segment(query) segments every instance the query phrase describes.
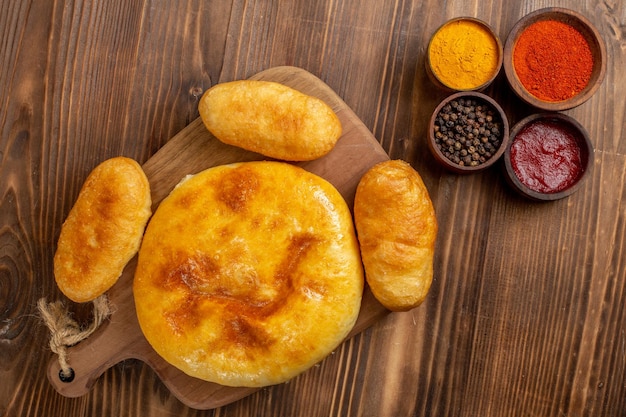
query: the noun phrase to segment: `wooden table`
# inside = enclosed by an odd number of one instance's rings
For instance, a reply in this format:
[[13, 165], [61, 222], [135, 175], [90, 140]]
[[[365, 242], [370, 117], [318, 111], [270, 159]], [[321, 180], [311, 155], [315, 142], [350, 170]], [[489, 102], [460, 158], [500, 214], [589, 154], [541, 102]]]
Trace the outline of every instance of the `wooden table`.
[[[582, 189], [568, 199], [550, 203], [532, 203], [517, 196], [506, 184], [498, 167], [469, 177], [448, 173], [433, 163], [425, 141], [427, 121], [434, 107], [447, 94], [434, 88], [424, 72], [424, 51], [429, 36], [445, 19], [473, 15], [490, 23], [503, 40], [519, 17], [547, 5], [540, 1], [300, 1], [291, 2], [141, 1], [74, 2], [17, 0], [0, 2], [0, 416], [456, 416], [626, 416], [626, 139], [624, 135], [626, 83], [626, 1], [556, 2], [551, 4], [577, 9], [593, 22], [606, 40], [608, 62], [605, 82], [591, 100], [568, 113], [589, 131], [595, 148], [595, 170]], [[53, 356], [47, 346], [48, 332], [38, 316], [36, 304], [40, 298], [63, 299], [53, 279], [52, 261], [60, 228], [89, 172], [104, 159], [122, 154], [144, 163], [172, 137], [198, 117], [197, 104], [202, 92], [216, 83], [248, 77], [281, 64], [304, 68], [328, 84], [368, 127], [391, 158], [407, 160], [421, 173], [434, 201], [439, 223], [434, 282], [426, 302], [411, 312], [390, 314], [342, 345], [322, 363], [287, 384], [266, 388], [236, 402], [214, 410], [189, 409], [168, 391], [150, 367], [137, 360], [126, 360], [101, 375], [87, 395], [77, 398], [61, 397], [46, 379], [46, 366]], [[502, 74], [486, 92], [502, 104], [512, 123], [535, 111], [512, 95]], [[68, 304], [80, 323], [90, 320], [89, 307]]]

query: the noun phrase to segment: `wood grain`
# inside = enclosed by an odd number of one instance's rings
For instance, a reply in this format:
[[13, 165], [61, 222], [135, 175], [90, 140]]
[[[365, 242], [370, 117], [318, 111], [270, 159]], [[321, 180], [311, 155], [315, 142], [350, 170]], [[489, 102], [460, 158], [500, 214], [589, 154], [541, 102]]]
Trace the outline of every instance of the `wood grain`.
[[[626, 5], [624, 0], [542, 1], [335, 0], [276, 2], [261, 0], [220, 2], [212, 0], [161, 1], [18, 0], [0, 2], [0, 373], [0, 415], [15, 416], [477, 416], [620, 417], [626, 415], [626, 193], [626, 103]], [[61, 299], [52, 275], [52, 259], [60, 227], [89, 171], [104, 159], [121, 154], [145, 163], [174, 136], [197, 118], [197, 100], [202, 92], [217, 82], [246, 78], [263, 70], [282, 65], [298, 66], [316, 75], [338, 94], [376, 137], [390, 157], [406, 159], [421, 173], [433, 199], [440, 226], [436, 250], [435, 279], [426, 303], [409, 313], [392, 314], [345, 343], [320, 365], [287, 384], [264, 389], [225, 407], [202, 411], [186, 407], [168, 389], [150, 367], [129, 358], [105, 372], [85, 397], [66, 398], [58, 394], [45, 377], [51, 354], [46, 346], [47, 332], [35, 313], [38, 298]], [[432, 161], [424, 140], [429, 114], [446, 94], [433, 87], [424, 71], [423, 54], [429, 35], [448, 18], [471, 15], [490, 23], [503, 40], [520, 17], [544, 6], [570, 7], [586, 16], [597, 28], [606, 43], [607, 68], [604, 82], [588, 102], [567, 112], [588, 130], [595, 148], [595, 170], [582, 189], [563, 201], [544, 204], [527, 202], [508, 188], [498, 167], [466, 178], [445, 172]], [[502, 73], [486, 92], [500, 102], [512, 123], [535, 111], [513, 95]], [[80, 322], [90, 320], [87, 307], [70, 305]]]

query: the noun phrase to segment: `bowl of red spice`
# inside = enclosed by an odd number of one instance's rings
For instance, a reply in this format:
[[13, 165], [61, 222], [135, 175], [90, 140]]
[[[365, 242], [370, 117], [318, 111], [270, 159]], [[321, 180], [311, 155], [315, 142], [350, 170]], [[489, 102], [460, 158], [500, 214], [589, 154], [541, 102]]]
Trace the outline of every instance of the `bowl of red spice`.
[[517, 123], [511, 130], [510, 139], [504, 153], [504, 166], [507, 182], [521, 195], [535, 201], [552, 201], [564, 198], [578, 190], [590, 172], [593, 165], [593, 148], [586, 130], [573, 117], [557, 112], [532, 114]]
[[551, 7], [538, 10], [527, 15], [517, 22], [510, 32], [505, 42], [503, 67], [510, 86], [519, 97], [529, 104], [543, 110], [552, 111], [560, 111], [573, 108], [587, 101], [596, 91], [604, 79], [606, 68], [606, 47], [598, 31], [589, 20], [579, 13], [565, 8]]
[[432, 113], [429, 125], [428, 145], [431, 152], [437, 162], [450, 171], [460, 174], [469, 174], [485, 170], [496, 162], [503, 154], [509, 139], [509, 124], [505, 113], [495, 100], [483, 93], [473, 91], [455, 93], [442, 100]]

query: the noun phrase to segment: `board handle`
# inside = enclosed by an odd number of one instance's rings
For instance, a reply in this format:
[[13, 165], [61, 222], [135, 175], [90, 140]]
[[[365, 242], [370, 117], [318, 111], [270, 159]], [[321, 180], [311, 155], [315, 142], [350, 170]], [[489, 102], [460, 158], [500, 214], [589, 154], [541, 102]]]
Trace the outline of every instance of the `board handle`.
[[[78, 397], [88, 393], [98, 378], [112, 366], [128, 358], [123, 352], [128, 352], [125, 347], [110, 342], [111, 331], [120, 326], [121, 323], [106, 322], [87, 339], [72, 347], [67, 349], [68, 355], [68, 360], [72, 373], [68, 376], [63, 376], [60, 364], [56, 357], [52, 358], [48, 364], [47, 377], [52, 386], [62, 395], [68, 397]], [[132, 344], [135, 339], [131, 335], [127, 335], [128, 345]]]
[[140, 352], [145, 356], [151, 349], [141, 332], [137, 332], [138, 324], [134, 309], [134, 301], [132, 295], [132, 280], [137, 260], [136, 256], [129, 263], [124, 270], [117, 283], [107, 293], [111, 314], [88, 338], [73, 346], [67, 348], [67, 360], [73, 373], [68, 376], [63, 375], [57, 356], [53, 358], [48, 362], [47, 376], [50, 383], [59, 393], [67, 397], [78, 397], [87, 393], [92, 387], [95, 382], [107, 369], [124, 360], [137, 356], [132, 353]]

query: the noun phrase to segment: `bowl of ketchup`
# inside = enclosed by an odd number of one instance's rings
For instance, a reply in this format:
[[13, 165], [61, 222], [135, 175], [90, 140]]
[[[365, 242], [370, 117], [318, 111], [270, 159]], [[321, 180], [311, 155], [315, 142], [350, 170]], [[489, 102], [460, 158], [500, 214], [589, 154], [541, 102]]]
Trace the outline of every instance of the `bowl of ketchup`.
[[593, 148], [587, 132], [574, 118], [561, 113], [542, 113], [530, 115], [518, 122], [511, 131], [510, 139], [504, 154], [504, 164], [507, 181], [519, 194], [536, 201], [552, 201], [564, 198], [578, 190], [589, 173], [593, 165]]

